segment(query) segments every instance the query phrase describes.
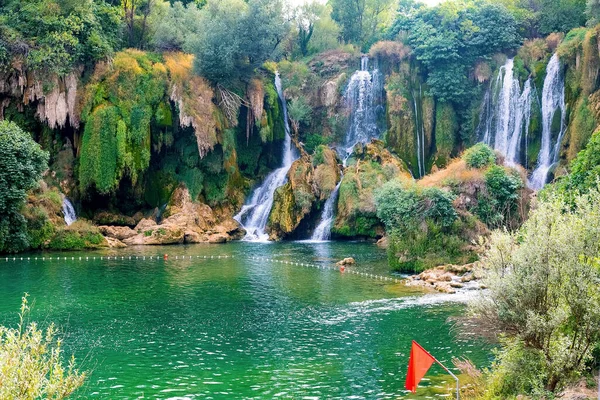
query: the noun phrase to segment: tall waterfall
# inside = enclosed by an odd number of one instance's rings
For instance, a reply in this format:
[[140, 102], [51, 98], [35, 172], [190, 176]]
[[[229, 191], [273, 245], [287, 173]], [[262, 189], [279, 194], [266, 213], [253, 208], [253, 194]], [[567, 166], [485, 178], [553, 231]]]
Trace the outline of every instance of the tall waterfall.
[[77, 218], [75, 210], [72, 204], [66, 196], [63, 196], [62, 206], [62, 210], [64, 217], [65, 222], [68, 226], [70, 225], [77, 220]]
[[246, 229], [247, 233], [244, 240], [253, 241], [268, 241], [268, 235], [266, 232], [266, 227], [271, 209], [273, 205], [275, 190], [286, 183], [287, 174], [292, 164], [297, 158], [293, 150], [287, 111], [287, 105], [284, 96], [279, 73], [276, 73], [275, 80], [275, 84], [279, 98], [281, 102], [283, 112], [285, 131], [285, 136], [283, 148], [283, 159], [282, 166], [270, 173], [259, 187], [255, 188], [250, 198], [240, 211], [234, 218]]
[[331, 235], [331, 229], [334, 219], [334, 215], [336, 203], [338, 196], [342, 180], [340, 180], [334, 189], [325, 203], [319, 224], [318, 224], [313, 233], [310, 240], [313, 241], [325, 241], [330, 239]]
[[344, 95], [344, 100], [350, 112], [350, 123], [345, 137], [343, 160], [346, 160], [351, 155], [356, 144], [361, 143], [368, 143], [371, 139], [379, 137], [380, 133], [380, 129], [378, 125], [378, 112], [382, 103], [383, 83], [379, 70], [375, 68], [369, 71], [369, 60], [367, 56], [361, 57], [361, 69], [355, 72], [351, 77]]
[[[368, 143], [371, 139], [379, 137], [381, 130], [378, 124], [378, 113], [383, 110], [382, 106], [383, 94], [383, 80], [380, 72], [376, 67], [369, 71], [369, 60], [368, 56], [361, 56], [361, 68], [355, 72], [351, 77], [344, 95], [344, 101], [350, 113], [349, 124], [341, 155], [344, 168], [355, 147], [359, 143]], [[325, 204], [319, 223], [312, 234], [311, 241], [321, 241], [328, 240], [331, 235], [331, 227], [333, 223], [336, 204], [342, 180], [341, 178]]]
[[[419, 174], [422, 178], [425, 174], [425, 130], [421, 112], [421, 119], [419, 119], [419, 104], [422, 104], [422, 87], [420, 84], [418, 95], [415, 93], [413, 93], [413, 98], [415, 121], [415, 129], [417, 148], [417, 159]], [[419, 100], [417, 103], [417, 99]]]
[[506, 160], [509, 164], [519, 163], [520, 157], [520, 148], [523, 132], [528, 135], [531, 116], [531, 108], [534, 95], [531, 79], [526, 80], [522, 92], [518, 78], [514, 76], [514, 60], [509, 58], [501, 68], [491, 90], [486, 93], [480, 116], [480, 124], [478, 129], [484, 142], [488, 144], [505, 156]]
[[[565, 130], [565, 120], [566, 116], [565, 95], [564, 79], [561, 73], [561, 65], [557, 54], [554, 54], [549, 63], [547, 68], [542, 95], [542, 139], [540, 152], [538, 156], [538, 164], [530, 178], [529, 185], [532, 189], [539, 190], [545, 185], [549, 171], [558, 160], [559, 154], [559, 149]], [[560, 108], [560, 126], [554, 145], [552, 141], [553, 134], [552, 129], [552, 122]]]

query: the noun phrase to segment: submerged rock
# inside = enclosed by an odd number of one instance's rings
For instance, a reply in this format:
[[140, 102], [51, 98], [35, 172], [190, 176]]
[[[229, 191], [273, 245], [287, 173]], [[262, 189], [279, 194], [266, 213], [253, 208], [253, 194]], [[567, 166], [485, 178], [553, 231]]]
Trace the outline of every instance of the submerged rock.
[[414, 286], [430, 288], [443, 293], [456, 293], [456, 289], [460, 289], [464, 290], [471, 289], [484, 289], [484, 286], [477, 282], [478, 277], [475, 271], [476, 265], [472, 263], [458, 266], [456, 265], [448, 265], [440, 266], [424, 271], [417, 275], [410, 276], [406, 282], [406, 286]]

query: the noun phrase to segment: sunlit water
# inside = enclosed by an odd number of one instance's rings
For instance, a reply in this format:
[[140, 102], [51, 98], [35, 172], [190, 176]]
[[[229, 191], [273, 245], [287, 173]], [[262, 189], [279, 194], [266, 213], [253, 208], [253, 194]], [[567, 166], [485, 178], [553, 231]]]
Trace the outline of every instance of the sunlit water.
[[[327, 266], [344, 257], [354, 257], [358, 263], [350, 269], [388, 276], [385, 253], [372, 244], [334, 243], [298, 243], [271, 244], [245, 243], [127, 249], [118, 252], [68, 253], [68, 261], [0, 261], [0, 324], [15, 326], [21, 294], [28, 291], [33, 306], [32, 319], [47, 324], [50, 320], [62, 327], [66, 354], [74, 353], [81, 367], [92, 372], [86, 384], [78, 393], [78, 398], [124, 399], [148, 398], [175, 399], [218, 398], [226, 399], [317, 398], [421, 398], [443, 396], [452, 382], [435, 366], [416, 396], [408, 396], [403, 388], [411, 340], [416, 339], [442, 361], [450, 362], [452, 357], [469, 357], [479, 365], [489, 364], [489, 353], [481, 342], [458, 339], [447, 319], [464, 310], [464, 305], [447, 302], [449, 296], [423, 293], [394, 282], [371, 279], [337, 270], [294, 266], [278, 262], [255, 260], [256, 256]], [[93, 256], [113, 256], [111, 260], [91, 260]], [[211, 255], [226, 255], [234, 258], [202, 258]], [[170, 253], [167, 261], [155, 256]], [[115, 254], [126, 260], [114, 260]]]

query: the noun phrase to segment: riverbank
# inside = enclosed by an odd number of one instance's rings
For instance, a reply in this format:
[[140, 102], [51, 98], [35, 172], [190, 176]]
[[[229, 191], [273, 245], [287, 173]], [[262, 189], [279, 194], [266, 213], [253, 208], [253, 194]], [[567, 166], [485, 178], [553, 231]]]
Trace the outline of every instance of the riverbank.
[[435, 290], [442, 293], [453, 294], [459, 291], [484, 289], [485, 287], [480, 281], [481, 277], [477, 271], [477, 263], [472, 263], [460, 266], [449, 264], [426, 270], [419, 274], [410, 276], [406, 280], [406, 286], [413, 287], [420, 287]]

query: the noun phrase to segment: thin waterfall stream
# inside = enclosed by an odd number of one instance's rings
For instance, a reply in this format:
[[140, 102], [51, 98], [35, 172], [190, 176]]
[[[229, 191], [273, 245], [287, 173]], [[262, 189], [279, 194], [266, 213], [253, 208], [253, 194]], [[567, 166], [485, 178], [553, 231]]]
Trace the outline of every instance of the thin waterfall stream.
[[283, 147], [283, 157], [282, 166], [269, 174], [265, 179], [261, 185], [255, 188], [249, 200], [242, 208], [240, 212], [233, 217], [244, 227], [247, 233], [243, 240], [250, 241], [257, 241], [264, 242], [269, 240], [269, 236], [266, 230], [268, 219], [273, 205], [275, 190], [286, 183], [287, 174], [292, 164], [297, 158], [292, 146], [291, 136], [286, 101], [283, 92], [280, 76], [277, 71], [275, 78], [275, 84], [280, 101], [282, 106], [285, 130], [285, 137]]
[[63, 213], [65, 222], [68, 226], [70, 225], [77, 220], [77, 216], [73, 205], [70, 201], [66, 196], [63, 196], [62, 205], [61, 209]]

